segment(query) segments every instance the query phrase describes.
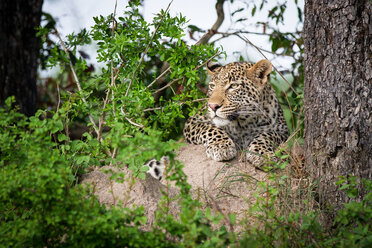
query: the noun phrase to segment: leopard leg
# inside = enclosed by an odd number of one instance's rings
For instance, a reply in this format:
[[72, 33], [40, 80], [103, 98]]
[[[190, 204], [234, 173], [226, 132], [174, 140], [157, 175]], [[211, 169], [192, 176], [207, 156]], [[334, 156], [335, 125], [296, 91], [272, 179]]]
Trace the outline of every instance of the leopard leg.
[[216, 161], [225, 161], [233, 159], [237, 154], [237, 150], [235, 145], [233, 141], [223, 129], [216, 127], [210, 123], [208, 121], [204, 116], [200, 116], [196, 115], [189, 118], [186, 123], [183, 133], [186, 141], [193, 144], [202, 144], [206, 147], [206, 151], [207, 157], [214, 159]]
[[256, 168], [260, 168], [269, 160], [276, 161], [274, 154], [279, 145], [285, 141], [282, 136], [277, 133], [273, 132], [264, 132], [255, 137], [250, 143], [247, 148], [247, 152], [246, 157], [248, 162], [255, 166]]

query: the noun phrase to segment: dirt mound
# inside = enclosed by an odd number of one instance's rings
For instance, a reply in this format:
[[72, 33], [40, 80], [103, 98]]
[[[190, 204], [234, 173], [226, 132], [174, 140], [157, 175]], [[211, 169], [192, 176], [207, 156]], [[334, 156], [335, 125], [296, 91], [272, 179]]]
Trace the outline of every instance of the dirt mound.
[[[205, 207], [209, 206], [212, 210], [222, 213], [226, 216], [235, 212], [238, 221], [242, 220], [246, 215], [246, 210], [249, 205], [253, 203], [255, 198], [252, 194], [256, 186], [257, 181], [266, 180], [266, 173], [255, 169], [254, 167], [246, 163], [240, 162], [236, 159], [229, 162], [216, 162], [206, 157], [205, 150], [202, 146], [188, 144], [188, 145], [181, 147], [177, 154], [177, 160], [181, 161], [184, 165], [184, 171], [188, 178], [188, 182], [192, 186], [192, 190], [194, 197], [199, 197], [200, 201], [205, 203]], [[139, 179], [134, 182], [131, 180], [125, 180], [122, 184], [110, 179], [111, 173], [103, 173], [104, 170], [119, 171], [117, 169], [107, 166], [95, 170], [90, 173], [86, 174], [82, 177], [82, 184], [87, 183], [93, 186], [94, 193], [102, 204], [110, 206], [120, 203], [129, 207], [134, 205], [138, 206], [143, 205], [148, 219], [148, 226], [153, 223], [158, 203], [162, 195], [162, 191], [166, 190], [171, 197], [177, 196], [179, 189], [173, 186], [165, 187], [169, 183], [165, 180], [159, 181], [148, 175], [144, 181]], [[173, 202], [170, 207], [170, 212], [176, 216], [178, 209], [177, 203]], [[119, 169], [126, 175], [132, 174], [127, 168]]]

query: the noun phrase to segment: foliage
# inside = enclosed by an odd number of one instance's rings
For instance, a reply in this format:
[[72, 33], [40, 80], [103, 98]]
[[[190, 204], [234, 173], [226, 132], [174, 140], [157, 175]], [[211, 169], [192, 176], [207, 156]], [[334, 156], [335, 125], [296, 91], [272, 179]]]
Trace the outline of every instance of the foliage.
[[[92, 197], [86, 197], [88, 193], [79, 186], [74, 186], [74, 169], [72, 165], [73, 153], [65, 153], [51, 137], [63, 129], [63, 125], [57, 115], [49, 119], [40, 119], [43, 113], [39, 110], [36, 116], [28, 120], [22, 115], [12, 110], [0, 109], [0, 133], [1, 169], [0, 180], [1, 184], [0, 203], [1, 221], [0, 228], [1, 232], [0, 239], [2, 244], [11, 247], [63, 246], [67, 247], [124, 246], [136, 245], [145, 247], [149, 242], [167, 245], [164, 235], [153, 233], [148, 235], [140, 232], [137, 228], [145, 219], [142, 208], [134, 210], [114, 208], [108, 210]], [[71, 150], [79, 150], [80, 143], [71, 144]]]
[[[7, 109], [0, 108], [0, 136], [1, 166], [0, 182], [2, 186], [0, 192], [0, 242], [9, 247], [38, 247], [42, 246], [69, 247], [177, 247], [174, 238], [182, 239], [185, 245], [192, 246], [203, 243], [208, 246], [229, 243], [230, 235], [224, 227], [216, 232], [212, 230], [211, 223], [217, 223], [220, 217], [212, 215], [208, 210], [205, 214], [200, 208], [200, 202], [191, 199], [189, 190], [190, 186], [186, 183], [184, 175], [179, 167], [175, 166], [176, 173], [171, 176], [181, 189], [180, 194], [182, 209], [179, 220], [168, 214], [165, 208], [159, 212], [158, 221], [150, 232], [143, 232], [143, 226], [146, 220], [142, 206], [133, 210], [117, 206], [107, 209], [101, 205], [91, 192], [79, 185], [75, 185], [77, 167], [91, 163], [94, 156], [83, 155], [86, 148], [94, 153], [94, 149], [98, 149], [98, 143], [91, 144], [89, 138], [83, 141], [70, 141], [60, 132], [64, 129], [61, 118], [62, 110], [55, 113], [52, 118], [44, 118], [45, 111], [39, 110], [35, 116], [28, 119], [10, 107], [14, 99], [9, 98], [7, 102]], [[141, 134], [131, 139], [135, 142], [149, 142], [150, 137], [145, 137]]]
[[[68, 35], [66, 43], [61, 40], [59, 44], [48, 44], [43, 59], [45, 67], [61, 66], [62, 72], [69, 70], [69, 76], [79, 86], [77, 91], [60, 91], [56, 110], [39, 110], [36, 115], [28, 119], [12, 108], [13, 101], [9, 98], [6, 109], [0, 109], [1, 173], [0, 181], [3, 186], [0, 193], [1, 217], [0, 233], [2, 243], [12, 247], [34, 246], [101, 247], [174, 247], [179, 240], [192, 247], [201, 244], [211, 246], [227, 243], [233, 236], [223, 226], [218, 232], [212, 231], [212, 223], [217, 223], [220, 217], [201, 211], [199, 201], [191, 199], [189, 186], [179, 163], [173, 161], [168, 168], [168, 176], [180, 189], [179, 202], [183, 210], [178, 219], [168, 214], [166, 205], [159, 210], [157, 220], [150, 232], [144, 232], [143, 228], [146, 218], [141, 207], [133, 210], [120, 206], [115, 206], [109, 210], [99, 204], [91, 192], [77, 184], [80, 175], [95, 166], [112, 164], [118, 167], [127, 165], [135, 177], [144, 178], [146, 169], [142, 164], [149, 158], [159, 158], [166, 154], [173, 158], [173, 152], [180, 145], [168, 138], [178, 134], [182, 127], [174, 125], [178, 118], [185, 119], [184, 114], [190, 111], [189, 106], [200, 105], [192, 100], [205, 96], [199, 83], [201, 64], [218, 52], [211, 46], [188, 46], [182, 41], [183, 31], [182, 26], [187, 22], [184, 16], [171, 17], [166, 9], [155, 17], [152, 23], [147, 23], [138, 12], [138, 1], [131, 1], [123, 16], [116, 19], [113, 15], [97, 17], [91, 31], [84, 30], [77, 34]], [[87, 63], [78, 48], [93, 41], [98, 45], [98, 60], [106, 65], [98, 75], [87, 71]], [[87, 123], [90, 128], [74, 141], [70, 135], [72, 125], [77, 122]], [[165, 78], [173, 83], [160, 92], [159, 76], [162, 72], [159, 62], [168, 64], [169, 68]], [[39, 29], [39, 35], [47, 42], [46, 36], [54, 34], [59, 38], [59, 34], [50, 20], [45, 27]], [[119, 181], [124, 177], [118, 172], [113, 178]], [[159, 86], [152, 89], [151, 81]]]
[[[95, 24], [90, 31], [86, 30], [68, 36], [65, 44], [61, 38], [58, 44], [50, 41], [50, 34], [59, 35], [52, 18], [46, 14], [47, 24], [38, 31], [44, 42], [42, 57], [43, 66], [49, 67], [60, 65], [62, 77], [69, 77], [69, 83], [77, 84], [79, 88], [75, 92], [65, 85], [60, 92], [55, 110], [39, 110], [34, 117], [27, 118], [18, 112], [13, 99], [9, 98], [4, 108], [0, 108], [0, 217], [0, 242], [6, 246], [15, 247], [204, 247], [289, 247], [367, 247], [371, 245], [371, 182], [364, 181], [365, 198], [360, 202], [351, 202], [339, 211], [332, 228], [322, 225], [317, 211], [310, 207], [303, 211], [312, 199], [312, 185], [309, 179], [301, 189], [302, 202], [299, 206], [289, 200], [290, 177], [276, 172], [287, 169], [288, 155], [277, 152], [278, 162], [269, 164], [267, 168], [272, 169], [269, 182], [261, 182], [256, 201], [248, 212], [262, 224], [257, 226], [245, 224], [243, 231], [239, 235], [228, 230], [221, 222], [223, 216], [213, 214], [207, 207], [204, 211], [199, 200], [191, 199], [190, 188], [180, 163], [174, 160], [173, 151], [180, 145], [170, 138], [178, 138], [184, 118], [201, 105], [199, 100], [204, 97], [205, 75], [199, 68], [218, 51], [210, 45], [188, 46], [182, 41], [186, 19], [181, 15], [172, 18], [166, 10], [161, 12], [148, 24], [138, 12], [139, 1], [130, 1], [127, 10], [122, 17], [111, 16], [94, 18]], [[170, 156], [172, 162], [167, 169], [167, 177], [179, 187], [180, 193], [177, 199], [181, 210], [177, 218], [168, 213], [167, 201], [172, 200], [165, 194], [161, 202], [154, 225], [149, 230], [143, 231], [146, 218], [142, 207], [131, 209], [120, 205], [107, 209], [97, 201], [92, 191], [77, 184], [79, 176], [94, 167], [110, 164], [118, 167], [127, 166], [133, 173], [134, 179], [146, 177], [146, 168], [140, 166], [149, 158], [159, 158], [164, 155]], [[97, 44], [98, 59], [104, 66], [99, 74], [92, 73], [80, 49], [84, 44]], [[291, 108], [290, 116], [297, 111], [301, 115], [302, 99], [301, 84], [292, 83], [297, 94], [288, 93], [283, 98]], [[292, 53], [291, 42], [285, 41], [296, 37], [286, 34], [272, 32], [273, 51], [283, 49], [283, 53]], [[340, 180], [341, 189], [346, 190], [350, 197], [356, 194], [359, 187], [353, 177]], [[88, 130], [77, 139], [71, 139], [71, 128], [78, 122], [88, 125]], [[270, 12], [269, 17], [279, 23], [283, 20], [284, 4]], [[301, 124], [301, 117], [290, 117], [289, 122], [297, 122], [292, 131]], [[118, 173], [112, 177], [118, 181], [123, 180], [122, 174]], [[232, 225], [238, 225], [233, 214], [229, 219]], [[254, 5], [251, 14], [255, 15], [258, 7]]]
[[[333, 224], [333, 229], [326, 229], [319, 221], [319, 214], [311, 209], [307, 214], [300, 210], [284, 211], [288, 206], [288, 200], [281, 199], [282, 189], [288, 182], [288, 178], [280, 174], [271, 173], [271, 182], [259, 182], [261, 190], [257, 191], [257, 201], [249, 211], [263, 226], [247, 226], [238, 239], [237, 234], [231, 233], [222, 225], [219, 230], [213, 230], [211, 223], [218, 224], [222, 217], [212, 215], [209, 209], [202, 211], [198, 201], [191, 199], [189, 188], [179, 165], [175, 164], [176, 173], [172, 175], [181, 189], [180, 202], [182, 208], [178, 219], [167, 213], [166, 205], [161, 205], [156, 222], [151, 230], [144, 232], [141, 228], [146, 220], [142, 207], [132, 210], [118, 206], [108, 209], [101, 205], [87, 189], [75, 184], [76, 167], [74, 163], [79, 164], [79, 154], [83, 146], [89, 146], [89, 139], [79, 142], [68, 142], [61, 133], [63, 126], [60, 116], [63, 111], [56, 112], [52, 118], [45, 118], [45, 111], [39, 110], [35, 117], [27, 118], [10, 107], [13, 99], [8, 99], [6, 109], [0, 109], [0, 136], [1, 166], [0, 182], [2, 186], [0, 190], [0, 210], [1, 214], [0, 241], [10, 247], [38, 246], [87, 247], [127, 246], [134, 247], [174, 247], [178, 246], [193, 247], [199, 246], [208, 247], [222, 246], [277, 247], [370, 247], [372, 240], [372, 229], [370, 220], [372, 216], [372, 183], [366, 179], [363, 183], [366, 196], [361, 202], [349, 202], [338, 213]], [[350, 197], [355, 196], [358, 186], [354, 176], [339, 181], [342, 190], [346, 190]], [[277, 168], [286, 167], [288, 156], [278, 154], [282, 161], [275, 164]], [[230, 222], [235, 225], [233, 215]], [[144, 139], [140, 134], [138, 139]], [[67, 149], [67, 142], [71, 147]]]
[[[321, 218], [324, 213], [318, 209], [308, 206], [314, 199], [311, 193], [315, 185], [312, 185], [310, 180], [303, 179], [305, 183], [296, 190], [293, 188], [291, 179], [285, 174], [276, 172], [270, 172], [270, 180], [267, 182], [258, 182], [259, 188], [257, 194], [257, 200], [249, 210], [251, 216], [260, 222], [258, 226], [247, 225], [243, 237], [239, 241], [240, 245], [244, 247], [249, 243], [249, 247], [370, 247], [372, 243], [372, 182], [368, 180], [363, 180], [362, 184], [357, 184], [355, 176], [351, 176], [347, 179], [343, 178], [336, 184], [341, 185], [340, 190], [345, 190], [352, 199], [358, 194], [358, 187], [366, 192], [365, 197], [359, 202], [354, 201], [344, 204], [344, 207], [336, 213], [336, 217], [331, 225], [322, 223]], [[288, 161], [287, 155], [277, 154], [281, 161], [273, 165], [277, 168], [285, 168]], [[288, 189], [292, 192], [287, 193]], [[298, 199], [289, 199], [294, 197]]]

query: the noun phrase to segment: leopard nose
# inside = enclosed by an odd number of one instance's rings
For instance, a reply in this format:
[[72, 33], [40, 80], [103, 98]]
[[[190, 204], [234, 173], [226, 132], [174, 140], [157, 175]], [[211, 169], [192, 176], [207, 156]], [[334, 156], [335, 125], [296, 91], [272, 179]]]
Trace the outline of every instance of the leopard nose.
[[208, 104], [211, 109], [215, 112], [221, 107], [220, 105], [216, 104]]

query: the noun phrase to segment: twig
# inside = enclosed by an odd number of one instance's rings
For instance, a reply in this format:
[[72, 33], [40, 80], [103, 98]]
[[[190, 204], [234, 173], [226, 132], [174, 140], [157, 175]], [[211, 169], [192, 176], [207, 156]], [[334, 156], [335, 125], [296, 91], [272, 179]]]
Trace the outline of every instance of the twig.
[[146, 90], [151, 87], [154, 85], [152, 84], [154, 84], [167, 73], [170, 71], [170, 67], [169, 67], [164, 71], [154, 80], [144, 89]]
[[[258, 50], [261, 55], [266, 59], [267, 59], [267, 58], [261, 50], [263, 49], [259, 48], [255, 45], [247, 38], [245, 36], [241, 36], [237, 34], [237, 36], [244, 40]], [[298, 94], [292, 86], [288, 81], [282, 74], [278, 69], [277, 71], [277, 68], [273, 65], [274, 70], [279, 73], [279, 74], [283, 79], [286, 83], [297, 96]]]
[[109, 166], [111, 167], [113, 163], [113, 159], [116, 158], [118, 150], [118, 147], [115, 147], [113, 153], [110, 152], [110, 151], [106, 154], [111, 157], [111, 160]]
[[125, 119], [131, 124], [140, 128], [142, 129], [145, 127], [141, 124], [138, 124], [132, 121], [132, 120], [125, 116], [126, 115], [122, 107], [119, 109], [121, 109], [121, 113], [123, 114]]
[[99, 126], [97, 135], [97, 139], [100, 143], [102, 138], [101, 136], [104, 122], [106, 113], [105, 109], [108, 102], [109, 101], [110, 89], [108, 89], [106, 93], [106, 98], [105, 98], [102, 110], [102, 112], [101, 116], [99, 120]]
[[[85, 104], [88, 104], [82, 92], [82, 89], [79, 81], [75, 70], [71, 61], [71, 60], [68, 49], [66, 48], [65, 44], [56, 28], [54, 28], [55, 33], [60, 41], [63, 48], [69, 60], [69, 64], [75, 80], [75, 82], [81, 95], [81, 98]], [[88, 115], [89, 119], [92, 124], [95, 131], [98, 137], [98, 129], [96, 124], [94, 121], [93, 117], [89, 114]]]
[[58, 98], [57, 109], [57, 113], [60, 107], [61, 100], [60, 91], [59, 84], [57, 81], [57, 94]]
[[[64, 122], [65, 132], [67, 137], [70, 138], [69, 123], [68, 115], [67, 115]], [[69, 100], [67, 101], [68, 105], [67, 103], [67, 109], [66, 113], [67, 113], [71, 112], [69, 111], [71, 106], [71, 93], [69, 96]]]
[[209, 98], [202, 98], [200, 99], [196, 99], [191, 101], [181, 102], [180, 105], [181, 106], [187, 103], [188, 102], [199, 102], [207, 100]]
[[[98, 130], [97, 139], [99, 141], [101, 141], [102, 137], [101, 138], [103, 126], [106, 114], [106, 109], [105, 111], [106, 106], [109, 101], [109, 96], [111, 91], [112, 93], [112, 100], [114, 100], [114, 94], [113, 89], [109, 89], [108, 89], [106, 93], [106, 95], [103, 106], [101, 116], [99, 120], [99, 126]], [[115, 20], [116, 11], [117, 5], [117, 0], [116, 0], [113, 14], [112, 26], [111, 39], [112, 39], [114, 35], [114, 31], [116, 27]], [[111, 57], [111, 88], [115, 85], [115, 79], [114, 74], [113, 61]], [[115, 105], [113, 109], [115, 116]]]
[[[116, 116], [116, 108], [114, 100], [114, 94], [113, 87], [117, 88], [115, 83], [117, 76], [117, 72], [115, 78], [114, 75], [113, 60], [111, 57], [111, 89], [112, 95], [111, 99], [113, 103], [113, 115]], [[111, 39], [113, 39], [114, 35], [114, 31], [116, 28], [116, 22], [115, 18], [117, 6], [117, 0], [115, 2], [115, 4], [114, 9], [112, 22], [112, 26]], [[109, 89], [108, 92], [110, 91]]]
[[[184, 79], [184, 77], [180, 77], [182, 78], [175, 79], [170, 82], [166, 85], [159, 89], [158, 89], [153, 93], [154, 95], [160, 92], [169, 87], [176, 82], [177, 82]], [[219, 51], [203, 63], [200, 65], [196, 66], [193, 70], [196, 70], [203, 66], [207, 64], [215, 57], [221, 54], [221, 51]], [[169, 68], [165, 71], [166, 72], [171, 68]], [[157, 78], [160, 78], [162, 75], [161, 75]], [[157, 79], [155, 79], [154, 81], [155, 83]], [[163, 74], [164, 74], [164, 72], [162, 73]], [[172, 90], [174, 91], [173, 88]]]
[[[189, 101], [181, 102], [180, 101], [180, 106], [181, 106], [189, 102], [199, 102], [207, 100], [209, 98], [200, 98], [202, 99], [197, 99]], [[148, 108], [143, 110], [143, 112], [146, 112], [151, 111], [164, 109], [164, 107], [157, 107], [153, 108]]]
[[[216, 34], [219, 34], [223, 35], [221, 37], [214, 40], [213, 41], [212, 43], [214, 43], [225, 38], [229, 36], [236, 36], [246, 42], [247, 42], [244, 38], [239, 35], [240, 34], [244, 33], [247, 34], [258, 34], [260, 33], [248, 32], [240, 31], [242, 32], [237, 31], [236, 32], [230, 33], [217, 32]], [[293, 58], [293, 56], [292, 55], [288, 55], [283, 53], [277, 53], [261, 48], [260, 49], [265, 52], [270, 53], [277, 56], [284, 56]], [[263, 33], [262, 35], [264, 35]]]
[[223, 52], [219, 51], [203, 63], [202, 64], [195, 67], [194, 70], [196, 70], [203, 66], [205, 66], [207, 64], [213, 59], [217, 56], [218, 56]]
[[179, 78], [174, 80], [173, 80], [163, 87], [159, 89], [158, 89], [152, 94], [158, 94], [156, 93], [160, 92], [169, 87], [174, 83], [179, 81], [184, 78]]
[[154, 38], [157, 32], [160, 27], [162, 21], [164, 17], [168, 11], [173, 1], [174, 0], [171, 0], [171, 1], [168, 5], [166, 9], [161, 17], [161, 18], [158, 25], [155, 30], [144, 52], [143, 52], [139, 62], [136, 69], [133, 73], [132, 77], [130, 80], [125, 96], [127, 96], [129, 93], [130, 88], [132, 84], [134, 77], [143, 61], [144, 58], [147, 53]]
[[157, 107], [153, 108], [148, 108], [142, 111], [145, 112], [151, 111], [164, 109], [164, 107]]

